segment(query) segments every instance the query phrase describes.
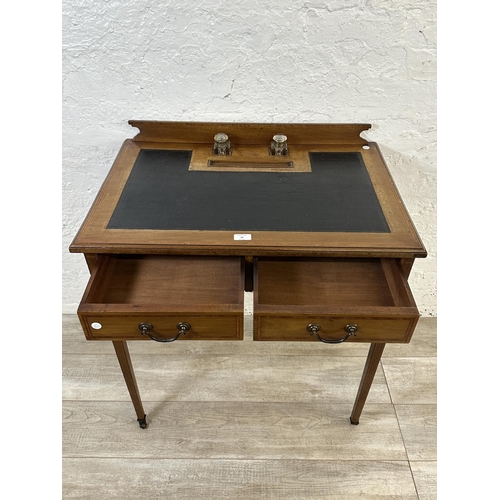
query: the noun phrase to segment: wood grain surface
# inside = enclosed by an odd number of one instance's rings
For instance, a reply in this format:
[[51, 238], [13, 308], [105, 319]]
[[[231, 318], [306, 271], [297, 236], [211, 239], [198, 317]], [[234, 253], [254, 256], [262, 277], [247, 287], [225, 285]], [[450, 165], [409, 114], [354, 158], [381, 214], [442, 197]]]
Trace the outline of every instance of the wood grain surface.
[[[183, 401], [179, 402], [165, 401], [148, 403], [149, 432], [143, 432], [137, 425], [129, 404], [124, 402], [84, 401], [69, 401], [64, 404], [63, 417], [65, 425], [64, 454], [70, 456], [128, 457], [242, 459], [251, 456], [257, 459], [279, 459], [286, 458], [301, 459], [406, 460], [406, 453], [398, 428], [398, 422], [391, 404], [371, 404], [363, 416], [363, 426], [351, 426], [348, 417], [352, 404], [320, 403], [267, 403], [243, 402]], [[93, 430], [92, 436], [86, 433], [90, 426]]]
[[[435, 364], [436, 318], [423, 318], [417, 327], [412, 343], [387, 346], [359, 426], [352, 426], [348, 420], [368, 346], [363, 344], [328, 346], [319, 343], [251, 342], [251, 321], [248, 315], [244, 341], [238, 342], [184, 342], [166, 346], [151, 342], [129, 342], [131, 356], [150, 426], [147, 430], [140, 429], [119, 367], [110, 342], [87, 342], [83, 335], [75, 314], [63, 317], [63, 426], [62, 477], [63, 498], [119, 500], [149, 498], [254, 500], [258, 498], [273, 499], [322, 500], [381, 499], [436, 500], [435, 405], [426, 403], [436, 387], [427, 369]], [[409, 360], [412, 367], [410, 378], [398, 380], [397, 369]], [[389, 396], [388, 382], [402, 400], [395, 407]], [[244, 310], [252, 310], [248, 300]], [[403, 395], [403, 384], [409, 384]]]
[[[254, 356], [271, 355], [279, 353], [291, 356], [296, 355], [308, 355], [334, 357], [355, 357], [366, 358], [369, 348], [369, 344], [357, 343], [346, 343], [338, 345], [327, 345], [320, 342], [309, 343], [293, 342], [253, 342], [253, 318], [245, 313], [244, 320], [244, 336], [243, 341], [234, 341], [174, 342], [167, 346], [152, 342], [129, 342], [129, 349], [132, 354], [161, 354], [165, 356], [184, 354], [195, 354], [231, 356], [235, 355]], [[435, 318], [424, 317], [419, 320], [410, 344], [387, 344], [382, 358], [396, 357], [400, 358], [411, 357], [434, 357], [437, 347], [437, 338], [435, 330]], [[62, 339], [63, 352], [70, 354], [113, 354], [113, 350], [110, 342], [88, 342], [83, 335], [80, 323], [76, 315], [66, 314], [64, 318], [64, 329]], [[244, 308], [251, 307], [248, 300]]]
[[[354, 400], [365, 362], [363, 358], [348, 358], [320, 356], [291, 356], [281, 355], [255, 356], [248, 360], [246, 356], [196, 355], [139, 355], [133, 355], [133, 363], [143, 402], [150, 401], [210, 401], [291, 402], [318, 401], [351, 404]], [[69, 399], [130, 401], [115, 355], [93, 355], [67, 354], [63, 362], [63, 397]], [[369, 401], [373, 403], [391, 403], [383, 374], [379, 368], [370, 392]]]
[[418, 500], [410, 468], [407, 462], [330, 461], [258, 460], [183, 460], [161, 459], [154, 460], [132, 459], [95, 459], [91, 461], [73, 458], [64, 460], [63, 469], [66, 478], [63, 493], [65, 499], [79, 499], [134, 500], [145, 497], [152, 500], [171, 498], [178, 500], [248, 500], [262, 499], [283, 500], [329, 499], [334, 500]]

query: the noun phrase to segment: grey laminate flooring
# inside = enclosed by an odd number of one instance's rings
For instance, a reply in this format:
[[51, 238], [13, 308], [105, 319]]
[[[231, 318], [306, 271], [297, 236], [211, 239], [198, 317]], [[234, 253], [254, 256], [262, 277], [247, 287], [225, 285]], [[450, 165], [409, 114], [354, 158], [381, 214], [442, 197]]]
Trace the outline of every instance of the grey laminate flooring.
[[410, 345], [387, 345], [358, 427], [348, 421], [368, 349], [366, 344], [324, 345], [320, 343], [283, 343], [253, 342], [251, 338], [251, 316], [246, 317], [245, 340], [238, 342], [181, 341], [166, 345], [149, 342], [128, 342], [143, 402], [150, 425], [146, 431], [139, 428], [111, 343], [86, 341], [75, 315], [64, 315], [63, 323], [63, 499], [177, 499], [181, 500], [244, 499], [413, 499], [428, 500], [436, 498], [436, 318], [421, 318]]

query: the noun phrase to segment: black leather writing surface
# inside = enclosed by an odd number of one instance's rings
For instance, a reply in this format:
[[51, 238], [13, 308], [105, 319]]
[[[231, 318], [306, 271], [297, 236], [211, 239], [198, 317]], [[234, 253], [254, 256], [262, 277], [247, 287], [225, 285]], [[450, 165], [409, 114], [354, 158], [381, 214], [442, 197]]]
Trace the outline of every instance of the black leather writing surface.
[[107, 228], [117, 229], [198, 230], [226, 230], [238, 232], [265, 231], [322, 232], [390, 232], [361, 155], [357, 153], [309, 153], [312, 172], [249, 172], [189, 171], [191, 151], [171, 150], [142, 150], [133, 167]]

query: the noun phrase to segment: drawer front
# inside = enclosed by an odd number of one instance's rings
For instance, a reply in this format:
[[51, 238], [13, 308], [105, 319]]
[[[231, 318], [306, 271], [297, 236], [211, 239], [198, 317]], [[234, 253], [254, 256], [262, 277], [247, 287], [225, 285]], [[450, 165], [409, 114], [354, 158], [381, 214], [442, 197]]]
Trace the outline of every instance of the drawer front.
[[363, 258], [302, 259], [258, 258], [254, 270], [254, 340], [289, 341], [358, 342], [381, 343], [392, 342], [409, 343], [419, 317], [419, 313], [400, 265], [395, 259]]
[[160, 342], [179, 340], [239, 340], [243, 338], [244, 265], [243, 260], [237, 257], [202, 257], [147, 255], [103, 255], [98, 258], [88, 285], [78, 309], [78, 314], [87, 340], [156, 340]]
[[79, 317], [86, 336], [88, 340], [152, 340], [147, 334], [141, 332], [139, 325], [146, 322], [153, 327], [149, 332], [152, 336], [163, 341], [176, 337], [179, 331], [178, 323], [189, 323], [189, 329], [175, 340], [243, 340], [243, 314], [212, 315], [202, 314], [141, 314], [127, 314], [113, 315], [93, 313], [80, 313]]
[[[257, 315], [254, 319], [254, 340], [271, 341], [309, 341], [320, 342], [318, 336], [326, 340], [341, 340], [345, 338], [344, 342], [367, 342], [371, 343], [378, 342], [388, 343], [392, 342], [403, 343], [409, 342], [419, 318], [389, 318], [351, 317], [337, 317], [313, 315], [282, 316], [276, 315]], [[319, 325], [320, 329], [316, 334], [312, 334], [306, 329], [310, 324]], [[357, 325], [356, 334], [348, 336], [348, 325]]]

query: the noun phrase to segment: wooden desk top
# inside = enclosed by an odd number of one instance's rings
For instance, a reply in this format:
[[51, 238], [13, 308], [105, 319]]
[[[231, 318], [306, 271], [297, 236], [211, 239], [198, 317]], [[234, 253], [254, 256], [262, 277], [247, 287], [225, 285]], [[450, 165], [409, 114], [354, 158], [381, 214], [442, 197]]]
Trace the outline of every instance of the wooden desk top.
[[[359, 135], [371, 125], [311, 124], [251, 124], [130, 121], [141, 133], [125, 141], [86, 219], [70, 247], [71, 252], [98, 253], [147, 253], [257, 256], [261, 255], [326, 256], [376, 256], [410, 258], [426, 256], [426, 252], [400, 197], [376, 143], [366, 142]], [[233, 149], [232, 156], [212, 155], [213, 137], [218, 132], [228, 133]], [[271, 157], [268, 150], [272, 138], [277, 132], [288, 136], [289, 156]]]

